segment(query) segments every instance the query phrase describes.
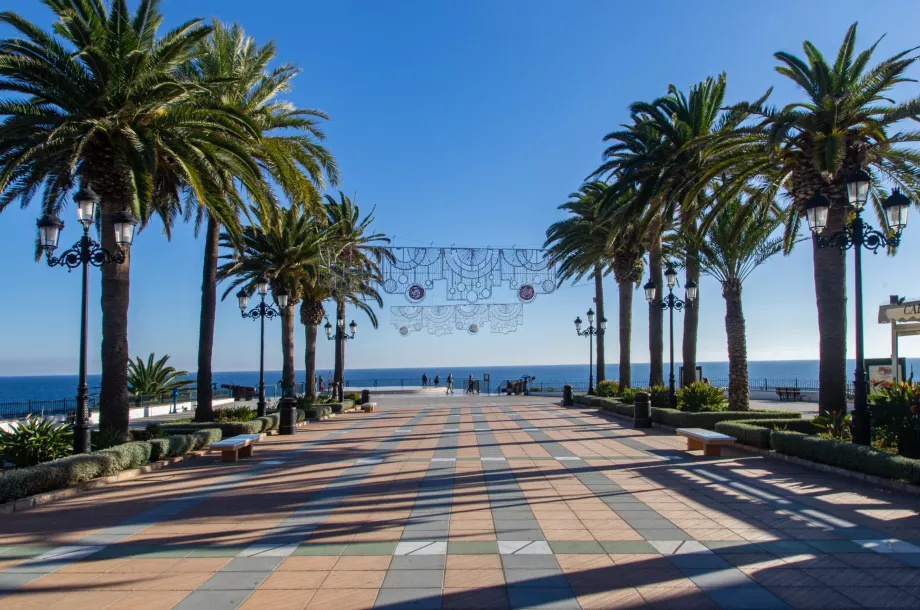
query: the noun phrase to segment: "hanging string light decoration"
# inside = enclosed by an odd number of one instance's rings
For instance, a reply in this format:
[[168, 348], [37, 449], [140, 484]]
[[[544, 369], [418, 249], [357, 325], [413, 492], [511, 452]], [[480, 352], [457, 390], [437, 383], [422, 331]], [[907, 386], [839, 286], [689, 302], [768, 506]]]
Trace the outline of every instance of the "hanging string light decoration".
[[538, 294], [549, 294], [556, 290], [556, 271], [547, 250], [508, 248], [452, 248], [424, 247], [400, 248], [388, 248], [392, 255], [392, 260], [385, 260], [381, 266], [384, 293], [403, 294], [409, 303], [418, 304], [425, 300], [437, 281], [446, 281], [446, 300], [475, 304], [493, 298], [493, 291], [504, 286], [513, 291], [521, 303], [531, 303]]
[[518, 326], [523, 323], [523, 303], [513, 303], [511, 304], [475, 304], [424, 306], [391, 306], [391, 323], [399, 332], [401, 336], [407, 336], [414, 332], [426, 331], [430, 334], [440, 336], [460, 331], [473, 335], [478, 334], [483, 327], [488, 325], [491, 332], [505, 334], [516, 331]]

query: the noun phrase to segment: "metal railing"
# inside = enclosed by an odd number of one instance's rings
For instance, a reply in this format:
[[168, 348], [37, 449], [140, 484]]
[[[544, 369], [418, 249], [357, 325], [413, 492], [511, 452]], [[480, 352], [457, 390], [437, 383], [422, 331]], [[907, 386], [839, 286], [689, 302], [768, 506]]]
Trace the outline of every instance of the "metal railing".
[[[801, 391], [808, 392], [819, 392], [819, 382], [816, 380], [792, 378], [749, 378], [748, 383], [750, 391], [774, 391], [778, 388], [797, 388]], [[715, 386], [722, 387], [728, 387], [728, 379], [710, 379], [710, 383]], [[852, 393], [853, 387], [853, 381], [847, 381], [847, 391]]]
[[[76, 397], [62, 399], [42, 400], [28, 400], [4, 402], [0, 403], [0, 420], [21, 419], [30, 415], [34, 416], [53, 415], [67, 415], [76, 411]], [[147, 407], [173, 404], [174, 397], [171, 391], [163, 394], [134, 396], [129, 396], [129, 408]], [[197, 401], [197, 389], [179, 391], [175, 398], [176, 403]], [[99, 394], [89, 395], [89, 408], [91, 412], [99, 411]], [[230, 390], [216, 389], [212, 393], [213, 398], [226, 398], [231, 396]]]

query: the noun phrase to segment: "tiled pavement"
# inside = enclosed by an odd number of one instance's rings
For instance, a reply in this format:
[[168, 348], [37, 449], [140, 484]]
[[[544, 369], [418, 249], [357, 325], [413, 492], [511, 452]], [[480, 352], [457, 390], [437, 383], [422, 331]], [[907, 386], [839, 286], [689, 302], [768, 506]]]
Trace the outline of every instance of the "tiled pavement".
[[64, 501], [4, 517], [0, 523], [0, 605], [1, 609], [32, 608], [153, 609], [158, 608], [247, 609], [452, 608], [920, 608], [920, 496], [901, 494], [754, 455], [730, 452], [720, 459], [683, 451], [683, 440], [658, 430], [640, 431], [590, 410], [560, 408], [549, 399], [456, 397], [380, 398], [376, 415], [350, 414], [310, 426], [294, 437], [269, 437], [250, 459], [228, 464], [207, 456]]

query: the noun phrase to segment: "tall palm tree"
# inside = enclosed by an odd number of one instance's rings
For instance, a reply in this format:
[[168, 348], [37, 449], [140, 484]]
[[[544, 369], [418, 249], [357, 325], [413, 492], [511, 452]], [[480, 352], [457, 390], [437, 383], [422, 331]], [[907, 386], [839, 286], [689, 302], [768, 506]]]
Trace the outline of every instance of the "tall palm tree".
[[[217, 176], [228, 176], [258, 190], [259, 170], [249, 151], [259, 131], [246, 117], [202, 95], [202, 88], [181, 78], [181, 67], [194, 58], [210, 29], [195, 18], [160, 36], [159, 0], [143, 0], [131, 15], [125, 0], [112, 0], [107, 6], [100, 0], [45, 0], [56, 20], [52, 34], [12, 12], [0, 12], [0, 22], [16, 31], [18, 36], [0, 41], [0, 91], [15, 96], [0, 103], [0, 211], [17, 198], [25, 207], [42, 188], [40, 199], [44, 212], [57, 213], [78, 181], [90, 184], [101, 197], [100, 213], [102, 245], [111, 252], [116, 250], [113, 216], [128, 210], [143, 220], [161, 213], [167, 226], [184, 189], [192, 191], [221, 221], [235, 218], [235, 210], [213, 194], [219, 190]], [[128, 432], [128, 364], [127, 323], [130, 277], [130, 260], [102, 267], [102, 335], [101, 427]]]
[[729, 366], [728, 402], [730, 410], [748, 410], [749, 404], [748, 364], [747, 358], [745, 320], [742, 307], [742, 284], [755, 268], [783, 250], [783, 238], [772, 236], [785, 222], [784, 214], [772, 203], [772, 196], [767, 206], [753, 197], [744, 202], [737, 194], [718, 208], [709, 226], [701, 235], [688, 232], [680, 233], [676, 242], [677, 250], [684, 256], [689, 249], [698, 252], [702, 272], [713, 277], [720, 282], [726, 305], [725, 326], [726, 330]]
[[[791, 197], [792, 206], [787, 221], [787, 246], [792, 244], [807, 202], [819, 189], [832, 201], [826, 232], [833, 233], [842, 229], [851, 213], [844, 186], [845, 178], [856, 169], [866, 169], [873, 178], [870, 197], [884, 227], [885, 221], [879, 204], [885, 197], [884, 182], [900, 187], [915, 202], [920, 202], [920, 156], [913, 144], [920, 141], [920, 131], [900, 130], [897, 124], [906, 119], [920, 120], [920, 96], [897, 103], [890, 98], [894, 87], [910, 80], [906, 73], [918, 58], [911, 48], [870, 66], [878, 41], [862, 52], [856, 53], [856, 24], [851, 25], [831, 64], [810, 41], [803, 42], [805, 60], [785, 52], [775, 53], [778, 73], [790, 79], [803, 95], [803, 99], [779, 109], [765, 106], [762, 100], [736, 107], [761, 118], [758, 127], [736, 141], [726, 140], [721, 151], [722, 162], [714, 165], [711, 172], [733, 171], [742, 177], [758, 175], [783, 186]], [[846, 402], [846, 253], [836, 248], [820, 249], [813, 241], [813, 261], [820, 341], [819, 388], [819, 409], [823, 412], [842, 409]], [[754, 143], [749, 137], [760, 136]]]
[[335, 246], [330, 232], [319, 230], [313, 218], [298, 204], [292, 203], [287, 209], [272, 205], [252, 208], [251, 215], [256, 223], [243, 227], [239, 242], [227, 232], [221, 234], [221, 244], [228, 252], [220, 257], [226, 262], [218, 268], [218, 278], [231, 280], [222, 298], [240, 288], [251, 293], [261, 278], [268, 279], [276, 302], [279, 294], [287, 294], [287, 303], [281, 309], [283, 369], [282, 374], [282, 386], [286, 389], [295, 387], [294, 318], [295, 307], [301, 298], [300, 286], [311, 277], [320, 274], [322, 261], [327, 257], [326, 249]]
[[[600, 214], [600, 204], [604, 200], [608, 185], [600, 180], [586, 183], [576, 192], [570, 194], [567, 202], [558, 207], [570, 214], [567, 218], [552, 224], [547, 230], [544, 248], [548, 248], [550, 255], [557, 266], [557, 274], [560, 284], [570, 280], [576, 282], [589, 275], [593, 278], [595, 287], [595, 305], [598, 322], [604, 319], [604, 304], [603, 277], [611, 271], [612, 248], [611, 221]], [[597, 336], [596, 347], [596, 378], [598, 382], [605, 381], [605, 360], [604, 331]]]
[[[264, 175], [280, 188], [289, 200], [302, 202], [315, 213], [321, 213], [319, 190], [325, 186], [324, 175], [332, 185], [337, 184], [338, 172], [333, 158], [321, 144], [325, 134], [317, 127], [317, 119], [327, 119], [326, 115], [317, 110], [299, 109], [278, 97], [290, 90], [292, 81], [299, 71], [292, 64], [269, 68], [276, 55], [275, 43], [259, 45], [237, 24], [229, 26], [215, 21], [210, 36], [201, 43], [201, 52], [187, 68], [188, 77], [199, 82], [221, 103], [234, 108], [259, 127], [261, 134], [252, 151]], [[217, 284], [216, 280], [220, 223], [214, 215], [207, 214], [200, 322], [197, 383], [199, 388], [195, 418], [201, 421], [210, 421], [213, 417], [211, 385], [213, 341], [216, 312]], [[240, 210], [246, 211], [237, 192], [233, 189], [224, 196]], [[199, 223], [206, 208], [199, 206]]]
[[[375, 329], [378, 323], [367, 303], [368, 298], [382, 308], [382, 300], [373, 285], [382, 282], [380, 264], [384, 258], [391, 258], [392, 254], [385, 247], [390, 241], [383, 233], [369, 233], [374, 210], [362, 218], [359, 207], [340, 191], [338, 200], [329, 194], [325, 196], [328, 228], [325, 232], [335, 241], [338, 257], [330, 270], [332, 285], [331, 297], [336, 302], [336, 316], [338, 320], [345, 320], [346, 303], [353, 303], [368, 314]], [[339, 337], [335, 342], [335, 358], [334, 381], [340, 401], [343, 397], [344, 367], [344, 340]]]

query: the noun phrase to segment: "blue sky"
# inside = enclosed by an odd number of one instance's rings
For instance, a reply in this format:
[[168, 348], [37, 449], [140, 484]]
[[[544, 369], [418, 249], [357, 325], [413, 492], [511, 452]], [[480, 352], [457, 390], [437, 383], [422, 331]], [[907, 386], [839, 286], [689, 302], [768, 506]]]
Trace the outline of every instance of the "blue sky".
[[[798, 52], [806, 38], [832, 56], [851, 21], [860, 20], [859, 48], [887, 33], [876, 54], [879, 59], [916, 44], [920, 3], [889, 1], [881, 12], [862, 1], [771, 2], [769, 6], [711, 1], [649, 3], [529, 1], [277, 2], [267, 5], [237, 0], [163, 1], [168, 25], [196, 16], [239, 22], [259, 41], [276, 40], [280, 58], [303, 68], [290, 99], [299, 105], [329, 112], [328, 143], [343, 173], [342, 187], [364, 210], [376, 205], [376, 229], [397, 238], [396, 245], [440, 244], [474, 246], [542, 245], [547, 225], [561, 217], [556, 208], [599, 163], [603, 136], [626, 120], [629, 102], [661, 96], [671, 82], [683, 90], [708, 76], [727, 71], [729, 101], [755, 98], [772, 85], [776, 104], [797, 99], [795, 90], [773, 71], [775, 50]], [[401, 296], [388, 298], [377, 332], [359, 316], [359, 338], [349, 343], [348, 368], [378, 367], [580, 363], [586, 357], [584, 340], [575, 337], [572, 320], [591, 306], [592, 288], [585, 284], [544, 295], [525, 309], [523, 328], [510, 335], [399, 336], [389, 322], [389, 305], [405, 304]], [[0, 215], [0, 256], [4, 269], [7, 317], [0, 333], [0, 375], [75, 373], [79, 311], [79, 275], [32, 262], [36, 205], [24, 210], [10, 207]], [[188, 225], [178, 227], [169, 243], [155, 223], [138, 235], [133, 249], [129, 340], [131, 355], [170, 354], [175, 365], [195, 371], [203, 244]], [[810, 251], [801, 247], [789, 257], [776, 257], [754, 273], [743, 290], [751, 360], [816, 358], [817, 332]], [[914, 226], [909, 226], [897, 257], [865, 256], [867, 358], [889, 355], [889, 329], [875, 323], [875, 308], [891, 293], [920, 296], [913, 287], [920, 250], [920, 215], [913, 213]], [[219, 304], [214, 370], [252, 370], [258, 367], [258, 324], [241, 319], [233, 299]], [[717, 283], [705, 277], [701, 285], [700, 361], [725, 360], [724, 306]], [[647, 307], [637, 291], [634, 310], [633, 360], [647, 362]], [[99, 274], [94, 270], [91, 288], [90, 372], [99, 371]], [[276, 321], [268, 329], [267, 368], [281, 368], [279, 325]], [[47, 27], [50, 15], [38, 2], [17, 1], [15, 10]], [[70, 209], [61, 245], [78, 239], [78, 226]], [[332, 366], [331, 343], [320, 340], [319, 368]], [[608, 319], [616, 320], [616, 286], [607, 281]], [[920, 340], [904, 339], [901, 355], [920, 356]], [[898, 92], [899, 99], [919, 93], [917, 84], [906, 84]], [[616, 333], [609, 333], [608, 348], [617, 360]], [[297, 350], [303, 349], [302, 327], [297, 327]]]

